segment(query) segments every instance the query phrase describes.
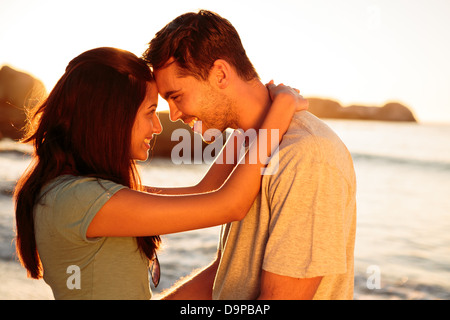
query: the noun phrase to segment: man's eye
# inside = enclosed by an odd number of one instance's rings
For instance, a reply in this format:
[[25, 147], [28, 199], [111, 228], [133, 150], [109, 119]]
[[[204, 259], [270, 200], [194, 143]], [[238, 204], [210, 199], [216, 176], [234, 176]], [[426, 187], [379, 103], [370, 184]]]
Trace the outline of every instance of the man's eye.
[[173, 99], [171, 100], [175, 101], [179, 101], [181, 97], [181, 95], [178, 95], [171, 98]]

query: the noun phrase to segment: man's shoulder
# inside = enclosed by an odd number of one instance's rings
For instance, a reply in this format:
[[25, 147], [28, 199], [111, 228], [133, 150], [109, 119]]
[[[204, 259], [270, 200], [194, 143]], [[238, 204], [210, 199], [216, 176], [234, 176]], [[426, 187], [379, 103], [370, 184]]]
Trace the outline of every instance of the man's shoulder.
[[288, 130], [283, 138], [283, 142], [302, 143], [305, 141], [310, 143], [310, 139], [321, 138], [329, 140], [337, 140], [341, 142], [339, 138], [333, 130], [322, 120], [307, 111], [301, 111], [296, 113], [295, 113]]
[[[276, 164], [272, 175], [283, 174], [290, 171], [313, 170], [318, 166], [330, 166], [338, 169], [347, 175], [353, 171], [353, 163], [350, 153], [345, 145], [335, 132], [323, 121], [305, 110], [295, 114], [293, 118], [290, 126], [283, 138], [278, 151], [271, 160], [271, 164]], [[268, 174], [272, 171], [267, 170]]]
[[289, 128], [283, 138], [279, 148], [280, 152], [280, 156], [291, 152], [298, 156], [304, 156], [305, 153], [310, 154], [316, 158], [320, 156], [326, 156], [330, 153], [336, 154], [337, 153], [348, 152], [344, 144], [335, 132], [323, 121], [310, 113], [306, 111], [296, 112], [292, 120]]

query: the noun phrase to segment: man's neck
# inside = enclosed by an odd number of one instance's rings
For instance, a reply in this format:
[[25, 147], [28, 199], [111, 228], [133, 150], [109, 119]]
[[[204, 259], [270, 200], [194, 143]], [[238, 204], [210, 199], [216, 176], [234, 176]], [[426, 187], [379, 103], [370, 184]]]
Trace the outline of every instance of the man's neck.
[[237, 89], [236, 111], [239, 116], [237, 126], [245, 131], [249, 129], [259, 129], [271, 105], [271, 99], [267, 88], [260, 80], [254, 80], [249, 82], [243, 82]]

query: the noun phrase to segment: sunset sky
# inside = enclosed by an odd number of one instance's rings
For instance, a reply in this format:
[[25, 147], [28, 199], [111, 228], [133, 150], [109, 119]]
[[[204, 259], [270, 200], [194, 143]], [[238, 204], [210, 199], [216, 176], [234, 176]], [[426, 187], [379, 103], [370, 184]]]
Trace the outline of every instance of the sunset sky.
[[204, 8], [214, 11], [228, 19], [239, 32], [247, 52], [265, 83], [272, 79], [299, 88], [306, 97], [318, 96], [338, 100], [343, 106], [353, 104], [382, 105], [390, 101], [398, 101], [412, 108], [421, 122], [450, 122], [450, 0], [327, 0], [229, 1], [174, 0], [168, 1], [130, 0], [126, 1], [82, 0], [73, 1], [47, 0], [0, 0], [0, 65], [7, 64], [17, 69], [28, 72], [42, 80], [49, 91], [62, 74], [68, 62], [83, 51], [100, 46], [111, 46], [129, 50], [140, 56], [155, 33], [179, 14]]

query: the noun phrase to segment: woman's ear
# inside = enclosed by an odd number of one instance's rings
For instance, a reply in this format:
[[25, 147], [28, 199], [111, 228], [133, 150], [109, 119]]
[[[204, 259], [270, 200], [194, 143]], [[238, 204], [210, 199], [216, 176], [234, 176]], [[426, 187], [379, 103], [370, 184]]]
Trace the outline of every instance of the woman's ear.
[[226, 61], [222, 59], [217, 59], [214, 63], [210, 73], [210, 80], [217, 85], [218, 88], [223, 89], [227, 88], [230, 83], [230, 80], [232, 77], [233, 70], [230, 64]]

